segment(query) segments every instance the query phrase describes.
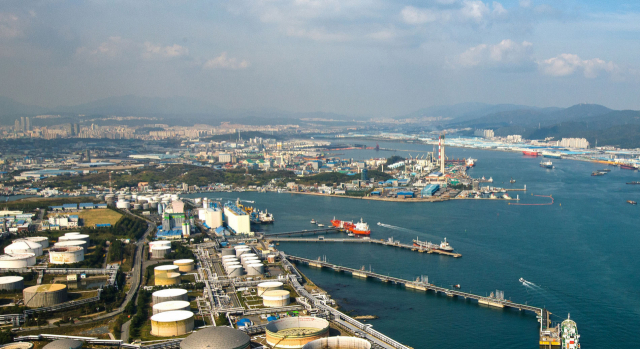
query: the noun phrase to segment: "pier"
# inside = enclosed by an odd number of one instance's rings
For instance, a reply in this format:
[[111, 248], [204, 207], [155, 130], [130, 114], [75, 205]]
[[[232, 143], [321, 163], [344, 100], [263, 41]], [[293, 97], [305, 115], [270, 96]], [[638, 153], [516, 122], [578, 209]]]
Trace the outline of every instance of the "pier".
[[264, 238], [271, 241], [284, 242], [315, 242], [322, 243], [320, 242], [335, 243], [361, 243], [365, 244], [368, 243], [401, 248], [422, 253], [446, 255], [456, 258], [463, 256], [458, 253], [449, 252], [421, 247], [418, 247], [413, 245], [403, 244], [397, 241], [391, 240], [378, 240], [354, 238], [335, 238], [327, 239], [322, 236], [315, 238], [271, 238], [272, 235], [265, 235]]
[[279, 233], [263, 234], [262, 233], [261, 238], [267, 239], [271, 239], [273, 237], [290, 236], [307, 235], [326, 234], [337, 233], [341, 230], [337, 228], [329, 227], [331, 228], [320, 229], [304, 230], [300, 231], [286, 232]]
[[543, 327], [547, 327], [545, 323], [547, 318], [545, 309], [524, 304], [515, 303], [498, 297], [485, 297], [453, 289], [446, 288], [423, 282], [407, 280], [386, 275], [379, 274], [371, 271], [357, 269], [341, 266], [322, 261], [309, 259], [290, 255], [286, 255], [285, 258], [292, 261], [302, 263], [322, 268], [329, 268], [339, 272], [349, 272], [355, 277], [376, 279], [386, 283], [389, 282], [404, 286], [410, 289], [425, 291], [431, 291], [449, 296], [475, 300], [480, 304], [486, 305], [499, 308], [511, 308], [523, 311], [529, 311], [535, 313], [540, 320]]

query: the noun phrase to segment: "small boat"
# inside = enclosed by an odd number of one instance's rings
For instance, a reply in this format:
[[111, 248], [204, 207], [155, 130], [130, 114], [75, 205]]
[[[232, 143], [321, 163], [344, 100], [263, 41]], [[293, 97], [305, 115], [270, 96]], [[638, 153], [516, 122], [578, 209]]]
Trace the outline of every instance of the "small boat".
[[380, 226], [381, 224], [381, 222], [377, 222], [377, 225]]
[[639, 181], [631, 181], [633, 182], [628, 182], [625, 184], [632, 185], [639, 185], [640, 183]]
[[554, 167], [552, 162], [550, 161], [543, 161], [540, 163], [540, 167], [546, 168], [549, 169], [553, 169]]
[[636, 201], [628, 200], [627, 199], [627, 203], [631, 204], [632, 205], [637, 205], [637, 202]]
[[604, 169], [600, 170], [597, 171], [601, 172], [609, 172], [612, 170], [608, 169]]
[[313, 218], [310, 222], [312, 224], [316, 224], [316, 222]]
[[592, 172], [591, 176], [602, 176], [605, 174], [599, 171], [594, 171], [596, 172]]
[[519, 282], [524, 283], [526, 282], [526, 280], [522, 278], [519, 278]]
[[512, 178], [510, 179], [510, 183], [516, 183], [516, 180]]
[[351, 237], [356, 236], [352, 233], [350, 231], [347, 235]]
[[320, 223], [318, 223], [317, 226], [320, 227], [324, 227], [324, 224]]
[[453, 285], [454, 288], [459, 289], [461, 288], [460, 284], [455, 284], [457, 285]]

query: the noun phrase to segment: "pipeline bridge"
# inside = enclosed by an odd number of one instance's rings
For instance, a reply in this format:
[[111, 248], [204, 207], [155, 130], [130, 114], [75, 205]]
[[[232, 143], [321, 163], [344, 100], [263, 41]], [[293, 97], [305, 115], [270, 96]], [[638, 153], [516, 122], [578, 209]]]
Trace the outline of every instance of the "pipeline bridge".
[[442, 293], [451, 297], [457, 297], [476, 300], [480, 304], [484, 304], [496, 307], [517, 309], [521, 311], [530, 311], [536, 314], [543, 322], [545, 318], [544, 315], [545, 309], [524, 304], [515, 303], [508, 300], [501, 299], [496, 297], [485, 297], [453, 289], [436, 286], [428, 283], [416, 281], [412, 281], [376, 273], [369, 271], [351, 268], [337, 265], [326, 262], [288, 255], [284, 258], [293, 261], [307, 264], [314, 267], [329, 268], [339, 272], [350, 272], [354, 277], [369, 278], [377, 279], [383, 282], [390, 282], [401, 285], [415, 290], [430, 291], [437, 293]]
[[322, 234], [339, 233], [340, 229], [332, 227], [329, 228], [321, 229], [304, 230], [298, 231], [286, 232], [266, 234], [262, 234], [260, 237], [263, 239], [270, 239], [274, 237], [291, 236], [313, 235]]
[[314, 242], [320, 243], [324, 242], [329, 243], [360, 243], [365, 244], [367, 243], [401, 248], [422, 253], [447, 255], [456, 258], [463, 256], [458, 253], [448, 252], [430, 248], [414, 246], [414, 245], [403, 244], [392, 239], [384, 240], [378, 240], [358, 238], [332, 238], [328, 239], [321, 236], [317, 238], [270, 238], [268, 235], [263, 238], [277, 242]]

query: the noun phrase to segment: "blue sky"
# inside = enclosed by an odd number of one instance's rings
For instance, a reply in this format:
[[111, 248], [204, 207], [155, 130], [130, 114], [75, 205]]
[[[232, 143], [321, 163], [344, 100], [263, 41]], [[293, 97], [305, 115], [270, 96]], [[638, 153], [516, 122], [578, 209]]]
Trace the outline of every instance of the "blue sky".
[[247, 109], [275, 108], [291, 111], [324, 111], [353, 115], [396, 116], [427, 106], [465, 102], [514, 103], [539, 106], [568, 106], [579, 103], [597, 103], [618, 109], [640, 109], [638, 94], [640, 83], [640, 5], [636, 2], [572, 1], [509, 1], [441, 0], [411, 1], [351, 0], [109, 1], [0, 1], [0, 90], [0, 94], [25, 103], [52, 106], [82, 103], [106, 97], [130, 94], [159, 97], [188, 96], [205, 100], [223, 107]]

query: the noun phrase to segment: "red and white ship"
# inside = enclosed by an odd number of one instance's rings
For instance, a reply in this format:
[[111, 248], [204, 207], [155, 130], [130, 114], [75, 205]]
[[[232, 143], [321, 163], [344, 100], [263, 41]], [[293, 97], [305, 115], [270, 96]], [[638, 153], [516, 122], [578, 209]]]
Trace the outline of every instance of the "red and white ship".
[[539, 153], [538, 151], [527, 150], [523, 150], [523, 155], [528, 156], [532, 156], [536, 157], [540, 154]]
[[331, 222], [334, 227], [347, 230], [355, 235], [360, 235], [367, 236], [371, 234], [369, 227], [367, 223], [363, 222], [362, 217], [360, 222], [355, 223], [346, 221], [337, 220], [334, 218]]

